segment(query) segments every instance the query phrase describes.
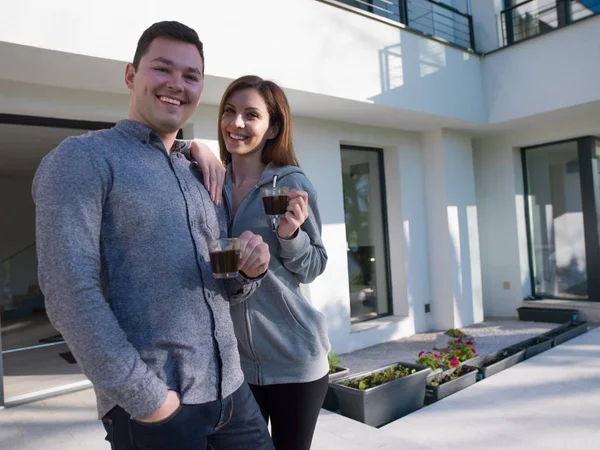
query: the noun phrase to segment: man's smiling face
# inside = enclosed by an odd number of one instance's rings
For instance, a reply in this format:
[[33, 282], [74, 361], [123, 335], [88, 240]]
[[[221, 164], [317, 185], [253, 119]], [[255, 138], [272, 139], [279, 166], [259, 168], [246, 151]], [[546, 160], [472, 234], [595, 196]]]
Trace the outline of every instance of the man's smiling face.
[[129, 63], [126, 70], [126, 83], [131, 92], [129, 118], [143, 123], [151, 128], [161, 136], [176, 133], [190, 117], [198, 106], [203, 87], [203, 63], [198, 49], [192, 44], [171, 39], [159, 37], [155, 39], [151, 44], [146, 54], [141, 57], [137, 70]]

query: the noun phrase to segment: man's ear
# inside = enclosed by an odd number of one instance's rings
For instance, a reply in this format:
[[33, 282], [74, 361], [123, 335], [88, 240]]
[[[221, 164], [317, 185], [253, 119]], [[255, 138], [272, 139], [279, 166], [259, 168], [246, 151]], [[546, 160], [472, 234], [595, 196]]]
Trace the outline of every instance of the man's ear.
[[133, 89], [134, 80], [135, 76], [135, 69], [133, 65], [134, 64], [129, 63], [126, 65], [125, 74], [125, 82], [128, 88], [131, 90]]
[[279, 131], [279, 125], [277, 124], [271, 126], [268, 132], [267, 137], [269, 140], [274, 138], [278, 135]]

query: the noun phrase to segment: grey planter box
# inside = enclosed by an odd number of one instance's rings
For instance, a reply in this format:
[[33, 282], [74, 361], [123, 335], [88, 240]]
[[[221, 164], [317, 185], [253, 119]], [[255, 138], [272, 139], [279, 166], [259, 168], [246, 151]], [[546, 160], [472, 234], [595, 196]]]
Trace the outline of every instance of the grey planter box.
[[465, 366], [464, 370], [469, 370], [469, 372], [462, 375], [457, 379], [449, 381], [438, 386], [434, 386], [426, 385], [426, 403], [432, 403], [442, 399], [476, 383], [478, 371], [475, 367], [469, 367]]
[[337, 411], [339, 408], [336, 392], [331, 388], [331, 383], [342, 378], [346, 377], [349, 373], [349, 369], [344, 367], [336, 366], [337, 372], [329, 374], [329, 384], [327, 392], [323, 403], [322, 408], [332, 412]]
[[580, 322], [574, 321], [556, 328], [543, 335], [552, 339], [552, 346], [555, 346], [567, 341], [588, 331], [588, 327], [587, 322]]
[[436, 376], [441, 374], [448, 369], [446, 366], [442, 366], [441, 368], [436, 368], [438, 369], [433, 370], [430, 368], [429, 367], [430, 371], [427, 377], [426, 382], [428, 383], [436, 377]]
[[521, 307], [517, 309], [519, 320], [524, 321], [529, 321], [553, 323], [563, 323], [577, 320], [578, 310], [572, 309], [549, 308], [527, 307]]
[[[424, 403], [426, 380], [431, 368], [410, 363], [400, 362], [371, 371], [365, 372], [342, 379], [330, 384], [337, 395], [340, 411], [342, 415], [374, 427], [378, 427], [389, 423], [421, 408]], [[366, 390], [361, 390], [345, 386], [341, 383], [345, 380], [352, 380], [386, 370], [399, 364], [410, 369], [417, 369], [416, 373], [389, 382]]]
[[481, 358], [480, 354], [475, 356], [465, 361], [460, 363], [461, 365], [466, 366], [472, 366], [477, 365], [477, 360], [478, 362]]
[[[528, 359], [551, 348], [553, 341], [551, 338], [542, 335], [537, 337], [523, 341], [509, 347], [509, 348], [519, 350], [525, 350], [524, 359]], [[542, 341], [537, 343], [536, 341]]]
[[[498, 352], [492, 353], [476, 362], [476, 366], [471, 366], [477, 368], [482, 379], [489, 377], [518, 363], [524, 360], [525, 351], [515, 349], [507, 348]], [[509, 356], [493, 364], [484, 367], [484, 364], [492, 359], [497, 357], [500, 353], [505, 351], [508, 352]]]

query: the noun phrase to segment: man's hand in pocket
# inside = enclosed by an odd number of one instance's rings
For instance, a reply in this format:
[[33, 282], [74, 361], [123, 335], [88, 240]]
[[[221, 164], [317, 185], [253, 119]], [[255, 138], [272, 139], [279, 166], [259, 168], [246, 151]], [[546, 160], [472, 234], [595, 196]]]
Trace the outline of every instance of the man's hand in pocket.
[[180, 400], [179, 395], [176, 391], [169, 390], [165, 401], [153, 414], [143, 419], [138, 420], [141, 422], [149, 423], [162, 421], [172, 415], [179, 407], [181, 403]]

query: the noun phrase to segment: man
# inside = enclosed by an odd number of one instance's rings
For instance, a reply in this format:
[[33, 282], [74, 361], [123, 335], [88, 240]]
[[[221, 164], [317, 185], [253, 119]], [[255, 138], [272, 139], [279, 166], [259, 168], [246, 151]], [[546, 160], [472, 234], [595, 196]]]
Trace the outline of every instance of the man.
[[140, 37], [133, 63], [126, 66], [125, 80], [130, 92], [129, 120], [121, 120], [114, 128], [67, 139], [43, 159], [34, 179], [33, 192], [35, 202], [40, 284], [45, 295], [48, 317], [66, 340], [85, 374], [94, 384], [99, 412], [113, 449], [198, 449], [207, 447], [227, 449], [273, 449], [266, 425], [243, 378], [228, 305], [242, 301], [256, 289], [269, 264], [269, 249], [259, 236], [246, 231], [241, 236], [240, 276], [226, 281], [213, 279], [206, 240], [227, 236], [227, 218], [224, 209], [215, 207], [200, 180], [199, 172], [181, 153], [183, 143], [176, 141], [176, 134], [198, 106], [203, 86], [204, 59], [202, 45], [195, 31], [175, 21], [152, 24]]

